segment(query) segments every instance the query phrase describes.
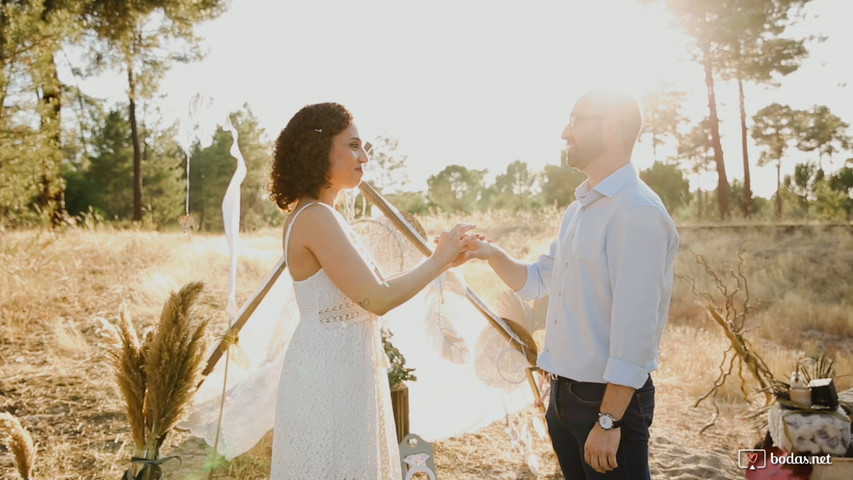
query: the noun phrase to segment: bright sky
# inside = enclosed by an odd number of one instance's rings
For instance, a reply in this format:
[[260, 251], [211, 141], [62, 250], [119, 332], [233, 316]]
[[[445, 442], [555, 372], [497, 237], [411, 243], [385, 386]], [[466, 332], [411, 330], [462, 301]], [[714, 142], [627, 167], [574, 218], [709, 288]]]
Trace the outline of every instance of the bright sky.
[[[410, 189], [426, 190], [426, 178], [453, 164], [489, 171], [491, 179], [518, 158], [537, 170], [559, 161], [560, 135], [575, 101], [588, 90], [599, 87], [618, 88], [640, 97], [664, 80], [690, 95], [688, 112], [698, 118], [707, 112], [703, 71], [686, 56], [686, 40], [659, 9], [637, 6], [634, 0], [547, 0], [526, 2], [495, 0], [434, 0], [426, 3], [389, 0], [290, 2], [275, 0], [233, 0], [228, 12], [197, 30], [205, 38], [206, 60], [192, 64], [175, 66], [164, 80], [161, 91], [167, 94], [165, 108], [184, 121], [189, 100], [196, 92], [208, 95], [229, 112], [247, 102], [271, 140], [302, 105], [325, 101], [341, 102], [353, 112], [362, 136], [368, 141], [381, 133], [399, 140], [399, 151], [408, 156]], [[803, 31], [828, 35], [826, 42], [809, 46], [812, 53], [803, 70], [784, 79], [783, 89], [748, 89], [747, 107], [750, 114], [775, 100], [800, 109], [823, 103], [849, 123], [853, 123], [853, 86], [841, 86], [852, 74], [848, 48], [853, 45], [853, 31], [848, 24], [853, 15], [853, 2], [813, 1], [808, 11], [816, 18], [802, 24]], [[720, 84], [716, 93], [723, 120], [724, 148], [730, 178], [742, 178], [736, 87]], [[775, 170], [753, 170], [754, 191], [768, 197], [775, 190]], [[644, 169], [651, 164], [651, 149], [641, 145], [635, 152], [635, 164]], [[702, 188], [713, 188], [716, 182], [713, 176]], [[113, 81], [122, 96], [124, 84]], [[760, 152], [752, 147], [752, 164]]]

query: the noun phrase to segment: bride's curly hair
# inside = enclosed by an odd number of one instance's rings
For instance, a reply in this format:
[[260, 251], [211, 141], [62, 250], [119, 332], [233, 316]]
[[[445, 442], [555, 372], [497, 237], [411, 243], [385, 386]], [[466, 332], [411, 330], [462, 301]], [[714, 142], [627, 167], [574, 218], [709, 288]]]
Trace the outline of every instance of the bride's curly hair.
[[330, 186], [329, 159], [332, 138], [352, 124], [353, 118], [350, 112], [338, 103], [322, 103], [306, 106], [296, 113], [281, 132], [274, 145], [269, 187], [271, 199], [283, 210], [290, 211], [301, 196], [305, 195], [317, 197], [321, 189]]

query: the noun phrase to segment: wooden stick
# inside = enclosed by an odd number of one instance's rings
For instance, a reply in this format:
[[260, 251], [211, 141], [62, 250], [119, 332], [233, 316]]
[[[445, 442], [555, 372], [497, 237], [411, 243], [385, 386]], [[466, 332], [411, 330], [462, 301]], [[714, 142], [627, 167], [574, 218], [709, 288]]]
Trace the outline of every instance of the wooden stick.
[[538, 384], [534, 376], [534, 372], [538, 372], [540, 374], [544, 374], [539, 368], [535, 366], [531, 366], [526, 369], [526, 375], [529, 385], [533, 392], [536, 399], [536, 404], [541, 414], [546, 414], [546, 409], [544, 403], [542, 400], [542, 394], [538, 386]]
[[[376, 205], [416, 248], [427, 257], [433, 253], [426, 241], [392, 205], [366, 182], [362, 182], [359, 187], [363, 195]], [[535, 367], [537, 354], [535, 345], [527, 345], [504, 321], [501, 317], [491, 311], [485, 303], [470, 288], [466, 286], [466, 297], [486, 319], [513, 347], [523, 354], [530, 365]]]
[[274, 267], [262, 283], [238, 313], [235, 320], [226, 334], [212, 353], [202, 374], [205, 378], [213, 370], [216, 364], [230, 345], [229, 339], [235, 337], [246, 323], [275, 282], [284, 270], [287, 265], [283, 256]]

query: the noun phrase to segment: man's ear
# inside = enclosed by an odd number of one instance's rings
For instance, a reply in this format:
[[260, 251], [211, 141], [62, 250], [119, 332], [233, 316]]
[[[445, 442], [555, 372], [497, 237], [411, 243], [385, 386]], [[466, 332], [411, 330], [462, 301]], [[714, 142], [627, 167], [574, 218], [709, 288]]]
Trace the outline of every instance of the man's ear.
[[601, 125], [602, 134], [605, 139], [612, 140], [617, 140], [621, 138], [623, 126], [619, 118], [615, 115], [605, 115]]

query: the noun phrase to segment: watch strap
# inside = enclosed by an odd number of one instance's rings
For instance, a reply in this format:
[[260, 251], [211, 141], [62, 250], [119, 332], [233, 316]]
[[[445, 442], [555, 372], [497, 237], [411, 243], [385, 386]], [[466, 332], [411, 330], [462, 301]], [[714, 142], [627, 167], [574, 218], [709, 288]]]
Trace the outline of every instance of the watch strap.
[[[606, 430], [610, 430], [622, 427], [623, 423], [623, 420], [616, 420], [612, 415], [605, 413], [598, 413], [598, 422], [601, 427]], [[611, 424], [609, 428], [605, 428], [601, 423], [602, 417], [608, 417]]]

